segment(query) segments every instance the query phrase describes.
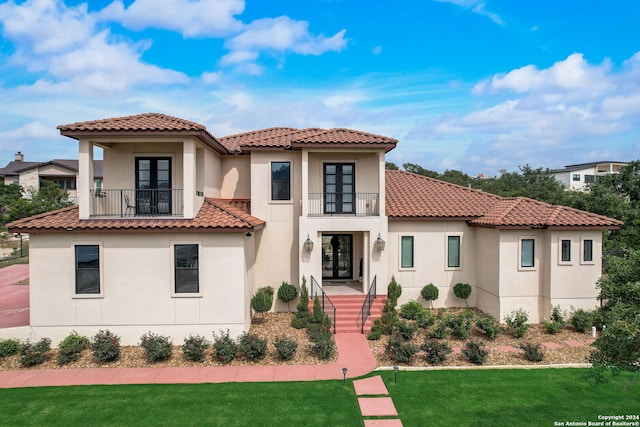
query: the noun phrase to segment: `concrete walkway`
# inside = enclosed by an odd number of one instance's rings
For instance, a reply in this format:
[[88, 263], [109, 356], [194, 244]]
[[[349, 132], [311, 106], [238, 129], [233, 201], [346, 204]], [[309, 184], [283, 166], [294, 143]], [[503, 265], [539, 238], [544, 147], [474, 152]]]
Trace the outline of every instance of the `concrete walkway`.
[[29, 277], [29, 266], [26, 264], [19, 264], [6, 267], [0, 270], [0, 328], [7, 328], [29, 326], [30, 322], [29, 313], [29, 286], [15, 286], [14, 284]]
[[368, 346], [365, 336], [360, 334], [339, 334], [335, 336], [339, 360], [333, 363], [322, 365], [287, 366], [246, 366], [130, 368], [64, 369], [0, 371], [0, 388], [30, 387], [37, 386], [91, 385], [102, 384], [136, 384], [211, 383], [234, 382], [309, 381], [335, 379], [343, 379], [342, 368], [347, 368], [347, 378], [359, 377], [374, 370], [376, 366], [376, 361]]

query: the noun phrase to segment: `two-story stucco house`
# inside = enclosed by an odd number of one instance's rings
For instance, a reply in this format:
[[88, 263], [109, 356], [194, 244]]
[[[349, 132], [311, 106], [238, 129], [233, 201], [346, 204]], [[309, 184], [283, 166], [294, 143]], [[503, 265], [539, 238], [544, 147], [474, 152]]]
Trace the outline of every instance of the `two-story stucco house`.
[[599, 182], [607, 175], [619, 173], [622, 168], [628, 165], [628, 162], [612, 161], [599, 161], [572, 165], [568, 165], [561, 169], [550, 170], [549, 173], [553, 174], [557, 180], [562, 183], [566, 190], [581, 191], [587, 190], [589, 185]]
[[[595, 284], [601, 273], [602, 231], [618, 228], [618, 220], [523, 198], [508, 199], [401, 171], [385, 171], [385, 154], [396, 146], [396, 139], [348, 129], [315, 129], [271, 128], [216, 139], [203, 125], [157, 113], [61, 125], [61, 134], [79, 141], [79, 205], [11, 223], [11, 232], [30, 232], [31, 335], [61, 338], [73, 330], [89, 335], [105, 327], [122, 336], [124, 342], [135, 343], [146, 330], [166, 334], [178, 341], [192, 333], [207, 334], [227, 327], [235, 336], [250, 327], [250, 298], [259, 286], [278, 286], [283, 281], [299, 285], [302, 275], [327, 288], [335, 284], [349, 283], [356, 293], [368, 293], [375, 278], [377, 294], [384, 294], [392, 274], [404, 287], [400, 303], [419, 298], [420, 289], [429, 282], [441, 288], [436, 306], [464, 306], [451, 290], [456, 282], [468, 282], [473, 288], [469, 303], [500, 318], [519, 307], [528, 311], [535, 322], [547, 315], [551, 305], [591, 308], [597, 304]], [[103, 188], [97, 192], [92, 187], [94, 147], [103, 148]]]

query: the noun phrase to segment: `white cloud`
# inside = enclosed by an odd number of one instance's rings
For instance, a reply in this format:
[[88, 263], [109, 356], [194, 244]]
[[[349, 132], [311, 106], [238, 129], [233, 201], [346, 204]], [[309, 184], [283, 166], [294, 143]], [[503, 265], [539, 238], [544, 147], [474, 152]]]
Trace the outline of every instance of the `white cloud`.
[[281, 53], [289, 51], [304, 55], [320, 55], [329, 51], [340, 51], [347, 45], [347, 41], [344, 37], [346, 30], [342, 30], [330, 37], [309, 34], [307, 21], [297, 21], [285, 16], [276, 18], [266, 18], [257, 20], [246, 26], [241, 33], [227, 41], [225, 45], [231, 52], [221, 59], [223, 64], [251, 61], [255, 60], [261, 51], [268, 51]]
[[126, 8], [121, 0], [116, 0], [98, 14], [101, 19], [119, 22], [128, 29], [139, 30], [152, 28], [176, 31], [187, 37], [198, 37], [225, 36], [238, 31], [243, 24], [234, 17], [244, 12], [245, 0], [164, 0], [160, 3], [156, 0], [136, 0]]
[[487, 10], [485, 1], [479, 0], [433, 0], [435, 1], [445, 3], [449, 3], [469, 10], [479, 15], [484, 16], [488, 18], [495, 23], [504, 27], [505, 23], [501, 17], [497, 14], [488, 10]]
[[44, 125], [38, 121], [34, 121], [23, 126], [17, 129], [1, 132], [0, 133], [0, 140], [17, 141], [36, 138], [37, 139], [46, 138], [50, 138], [56, 135], [57, 131], [53, 128]]

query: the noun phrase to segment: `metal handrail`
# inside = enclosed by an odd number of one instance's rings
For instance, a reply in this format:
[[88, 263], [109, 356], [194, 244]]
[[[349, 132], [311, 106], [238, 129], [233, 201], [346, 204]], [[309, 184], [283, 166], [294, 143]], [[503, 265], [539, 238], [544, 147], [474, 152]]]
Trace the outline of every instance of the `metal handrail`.
[[376, 282], [377, 276], [374, 276], [373, 280], [367, 294], [360, 312], [360, 316], [356, 320], [356, 325], [361, 327], [361, 333], [364, 333], [364, 326], [368, 317], [371, 313], [371, 308], [373, 301], [377, 296], [376, 287]]
[[[333, 330], [333, 334], [336, 334], [336, 308], [322, 288], [318, 283], [312, 275], [311, 277], [311, 299], [315, 301], [315, 296], [318, 295], [319, 296], [323, 311], [327, 314], [332, 321]], [[319, 293], [315, 292], [319, 289]]]
[[94, 190], [90, 190], [90, 216], [95, 217], [155, 217], [170, 216], [179, 217], [183, 215], [184, 193], [183, 189], [98, 189]]

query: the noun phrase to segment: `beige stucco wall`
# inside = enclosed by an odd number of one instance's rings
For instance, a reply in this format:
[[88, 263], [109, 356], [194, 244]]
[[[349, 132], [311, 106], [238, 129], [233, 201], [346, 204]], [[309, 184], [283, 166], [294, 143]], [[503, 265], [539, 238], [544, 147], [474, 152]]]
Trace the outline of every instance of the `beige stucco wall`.
[[355, 189], [355, 193], [379, 193], [380, 187], [380, 180], [378, 167], [380, 150], [375, 151], [355, 152], [347, 152], [310, 151], [308, 155], [309, 193], [323, 193], [323, 164], [328, 163], [355, 163], [356, 180]]
[[247, 199], [251, 197], [251, 156], [225, 156], [222, 160], [221, 171], [221, 197], [235, 199]]
[[476, 306], [481, 310], [491, 314], [497, 318], [500, 318], [500, 301], [499, 297], [500, 269], [500, 231], [486, 228], [476, 228], [476, 239], [474, 251], [477, 269], [476, 294]]
[[[189, 334], [201, 334], [211, 339], [212, 332], [229, 329], [234, 337], [248, 328], [250, 321], [247, 293], [248, 283], [252, 269], [252, 250], [246, 246], [255, 244], [241, 233], [178, 234], [171, 233], [137, 234], [54, 235], [32, 234], [30, 250], [30, 284], [31, 324], [34, 338], [48, 337], [57, 342], [73, 330], [90, 336], [100, 329], [108, 329], [121, 336], [124, 344], [136, 344], [142, 334], [148, 331], [169, 335], [177, 345]], [[180, 297], [172, 296], [173, 260], [173, 246], [177, 243], [192, 243], [201, 245], [200, 262], [200, 282], [201, 292], [199, 296]], [[74, 292], [74, 244], [99, 244], [101, 248], [101, 297], [75, 297]]]

